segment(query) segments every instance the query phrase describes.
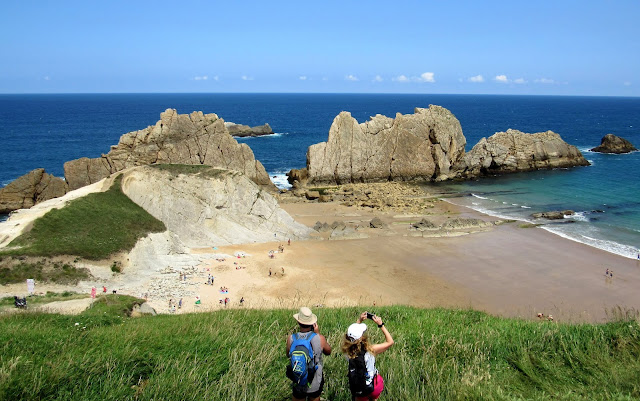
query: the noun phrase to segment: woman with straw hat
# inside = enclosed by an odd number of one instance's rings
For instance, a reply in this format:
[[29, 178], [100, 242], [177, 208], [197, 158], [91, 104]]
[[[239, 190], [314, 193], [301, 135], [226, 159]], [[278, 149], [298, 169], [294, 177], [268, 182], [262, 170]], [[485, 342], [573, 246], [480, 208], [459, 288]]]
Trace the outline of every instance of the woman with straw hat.
[[316, 368], [312, 381], [307, 386], [300, 386], [293, 382], [293, 401], [319, 401], [323, 388], [324, 383], [322, 355], [331, 355], [331, 348], [324, 336], [320, 334], [316, 315], [312, 313], [311, 309], [307, 307], [301, 307], [298, 313], [293, 315], [299, 326], [299, 332], [288, 336], [286, 343], [286, 349], [287, 357], [290, 358], [293, 351], [291, 348], [295, 340], [309, 340], [313, 351], [313, 357]]

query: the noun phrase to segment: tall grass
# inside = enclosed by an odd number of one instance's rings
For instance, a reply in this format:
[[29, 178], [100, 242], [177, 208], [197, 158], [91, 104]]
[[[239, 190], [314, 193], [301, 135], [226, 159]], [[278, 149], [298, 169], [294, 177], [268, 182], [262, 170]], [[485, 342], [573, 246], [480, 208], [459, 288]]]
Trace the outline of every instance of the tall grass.
[[121, 190], [121, 175], [106, 192], [94, 193], [72, 201], [62, 209], [54, 209], [35, 221], [32, 229], [11, 242], [10, 247], [20, 248], [2, 252], [2, 254], [37, 256], [74, 255], [94, 260], [104, 259], [115, 253], [132, 249], [138, 239], [152, 232], [161, 232], [167, 229], [163, 223], [152, 216], [128, 198]]
[[[290, 310], [227, 310], [204, 314], [170, 315], [134, 319], [94, 308], [76, 317], [25, 313], [0, 318], [0, 399], [40, 400], [44, 399], [117, 400], [290, 400], [289, 382], [283, 373], [286, 362], [284, 342], [287, 335], [297, 329]], [[640, 328], [636, 321], [620, 321], [597, 325], [567, 325], [550, 322], [532, 322], [492, 317], [480, 312], [437, 309], [426, 310], [400, 306], [380, 308], [375, 311], [383, 317], [397, 344], [376, 360], [387, 385], [380, 399], [389, 400], [552, 400], [579, 400], [640, 399]], [[361, 310], [354, 308], [316, 309], [320, 327], [335, 351], [325, 359], [326, 382], [323, 400], [350, 400], [346, 376], [346, 361], [339, 351], [340, 339]], [[383, 341], [383, 335], [369, 322], [369, 332], [374, 342]]]

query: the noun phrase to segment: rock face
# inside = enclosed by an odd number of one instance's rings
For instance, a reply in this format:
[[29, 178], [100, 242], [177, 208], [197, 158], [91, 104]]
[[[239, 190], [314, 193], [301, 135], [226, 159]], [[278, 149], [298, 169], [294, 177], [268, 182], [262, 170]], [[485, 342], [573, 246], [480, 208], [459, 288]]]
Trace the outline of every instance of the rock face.
[[629, 141], [623, 138], [616, 136], [612, 134], [606, 134], [601, 140], [601, 144], [594, 148], [590, 149], [591, 151], [603, 153], [609, 153], [620, 154], [632, 152], [637, 150]]
[[153, 164], [200, 164], [242, 172], [257, 184], [275, 189], [261, 163], [255, 159], [252, 150], [245, 144], [239, 144], [229, 133], [225, 126], [224, 121], [215, 114], [204, 114], [200, 112], [194, 112], [188, 115], [178, 113], [173, 109], [167, 109], [156, 124], [145, 129], [124, 134], [117, 145], [113, 146], [108, 154], [96, 159], [83, 158], [67, 162], [64, 166], [66, 180], [71, 190], [96, 182], [114, 173], [130, 167]]
[[577, 148], [564, 142], [559, 135], [551, 131], [529, 134], [510, 129], [505, 132], [499, 132], [488, 138], [482, 138], [473, 148], [454, 168], [457, 178], [471, 178], [479, 176], [541, 169], [571, 167], [576, 166], [586, 166], [590, 164]]
[[14, 210], [26, 208], [30, 208], [37, 203], [64, 195], [67, 191], [67, 183], [62, 179], [46, 173], [43, 168], [32, 170], [32, 171], [18, 178], [0, 190], [0, 213], [7, 213]]
[[197, 174], [184, 174], [164, 169], [160, 166], [144, 166], [124, 172], [122, 187], [124, 193], [153, 216], [164, 222], [170, 232], [175, 233], [182, 243], [189, 247], [204, 246], [208, 247], [223, 245], [273, 241], [277, 239], [306, 239], [312, 230], [294, 221], [292, 217], [280, 208], [274, 197], [245, 176], [234, 171], [209, 168], [201, 168]]
[[225, 126], [227, 129], [230, 135], [237, 137], [253, 137], [273, 134], [273, 130], [268, 123], [264, 124], [265, 125], [251, 127], [246, 125], [232, 123], [230, 122], [225, 122]]
[[347, 112], [341, 112], [334, 120], [330, 129], [328, 141], [310, 146], [307, 152], [307, 163], [308, 183], [330, 183], [341, 184], [355, 182], [368, 182], [418, 180], [443, 180], [449, 178], [451, 166], [462, 158], [466, 142], [459, 121], [450, 111], [439, 106], [431, 105], [428, 109], [416, 108], [415, 114], [407, 115], [397, 114], [395, 119], [379, 115], [374, 116], [367, 122], [360, 124]]

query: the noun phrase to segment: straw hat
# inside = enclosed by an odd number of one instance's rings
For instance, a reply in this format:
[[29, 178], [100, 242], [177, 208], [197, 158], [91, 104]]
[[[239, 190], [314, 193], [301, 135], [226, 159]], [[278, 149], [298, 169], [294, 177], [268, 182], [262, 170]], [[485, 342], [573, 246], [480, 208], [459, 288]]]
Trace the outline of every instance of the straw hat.
[[312, 325], [317, 322], [317, 317], [316, 315], [312, 313], [311, 309], [307, 307], [301, 307], [299, 311], [300, 312], [293, 315], [293, 316], [295, 320], [304, 325]]

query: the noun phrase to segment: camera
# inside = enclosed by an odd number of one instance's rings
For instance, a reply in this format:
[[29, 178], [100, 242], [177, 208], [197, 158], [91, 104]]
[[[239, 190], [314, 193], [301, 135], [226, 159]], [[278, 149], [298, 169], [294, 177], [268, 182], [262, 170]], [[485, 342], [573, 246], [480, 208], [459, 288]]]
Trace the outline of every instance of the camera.
[[366, 312], [367, 318], [370, 319], [374, 319], [372, 318], [376, 315], [374, 313]]

